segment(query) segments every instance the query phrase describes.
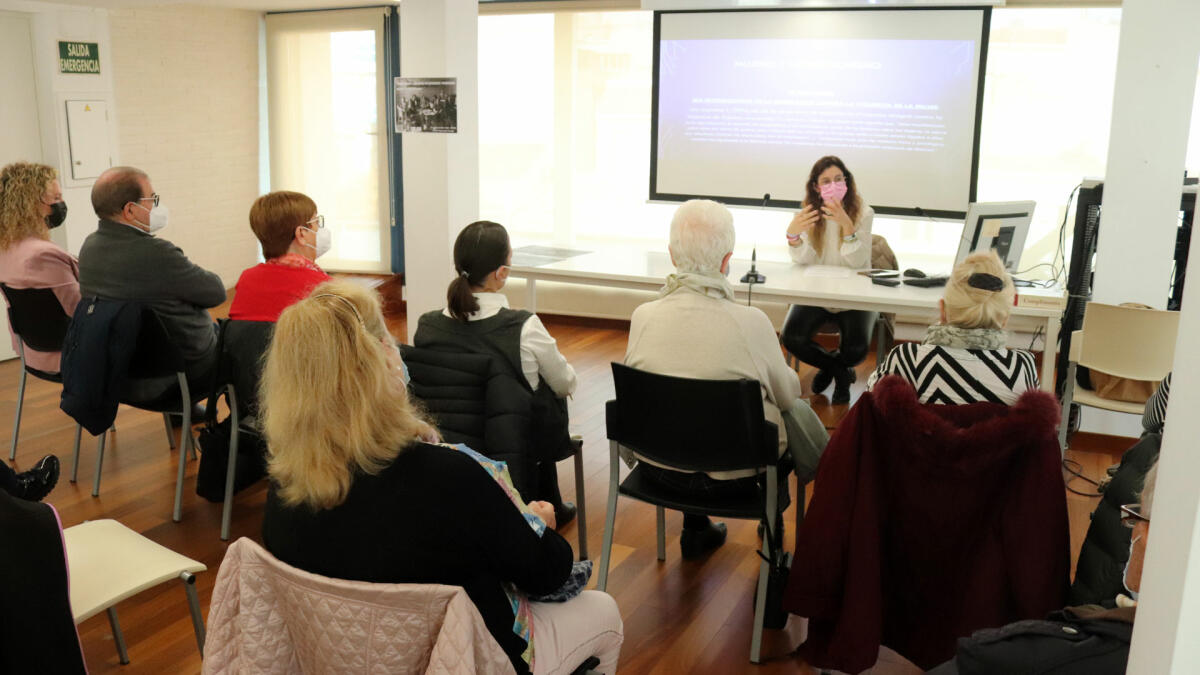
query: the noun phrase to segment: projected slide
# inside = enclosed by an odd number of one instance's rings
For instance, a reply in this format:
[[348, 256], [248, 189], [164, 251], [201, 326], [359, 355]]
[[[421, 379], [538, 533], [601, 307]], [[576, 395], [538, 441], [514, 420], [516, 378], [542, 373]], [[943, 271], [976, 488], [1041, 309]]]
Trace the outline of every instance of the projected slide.
[[964, 212], [972, 192], [983, 9], [965, 10], [790, 11], [661, 14], [657, 61], [657, 101], [654, 196], [711, 196], [727, 201], [756, 203], [768, 192], [774, 201], [802, 199], [808, 168], [821, 155], [835, 154], [845, 159], [867, 201], [887, 212]]

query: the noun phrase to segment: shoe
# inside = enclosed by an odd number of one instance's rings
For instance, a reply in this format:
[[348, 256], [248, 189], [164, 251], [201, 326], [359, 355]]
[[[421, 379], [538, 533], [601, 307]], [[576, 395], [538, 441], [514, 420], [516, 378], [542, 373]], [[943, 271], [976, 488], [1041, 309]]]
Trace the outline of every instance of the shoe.
[[681, 534], [680, 542], [682, 557], [689, 560], [699, 558], [721, 546], [725, 542], [727, 534], [727, 527], [723, 522], [711, 523], [706, 529], [694, 530], [684, 529]]
[[825, 390], [834, 379], [833, 374], [825, 369], [821, 369], [813, 378], [811, 387], [812, 389], [812, 394], [818, 394]]
[[561, 529], [574, 520], [577, 513], [577, 507], [575, 503], [571, 502], [564, 502], [559, 506], [555, 507], [554, 510], [556, 525], [556, 530]]
[[16, 475], [17, 492], [14, 496], [31, 501], [40, 501], [49, 494], [56, 484], [60, 474], [60, 464], [58, 458], [53, 455], [46, 455], [32, 469]]
[[854, 382], [858, 377], [852, 368], [848, 368], [843, 371], [839, 372], [835, 378], [836, 382], [834, 391], [831, 399], [831, 403], [836, 405], [849, 403], [850, 399], [850, 384]]

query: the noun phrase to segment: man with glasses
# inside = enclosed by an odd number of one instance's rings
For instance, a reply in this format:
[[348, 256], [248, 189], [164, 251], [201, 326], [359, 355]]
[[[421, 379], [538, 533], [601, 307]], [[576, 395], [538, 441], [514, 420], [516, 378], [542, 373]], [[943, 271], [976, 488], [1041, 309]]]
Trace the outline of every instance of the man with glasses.
[[[95, 213], [100, 218], [98, 229], [86, 238], [79, 255], [80, 283], [83, 297], [136, 301], [154, 310], [162, 320], [171, 339], [184, 355], [190, 391], [197, 395], [209, 392], [217, 355], [216, 325], [207, 310], [226, 301], [226, 290], [219, 276], [191, 262], [179, 247], [154, 235], [167, 225], [168, 213], [145, 172], [132, 167], [114, 167], [102, 173], [93, 186], [91, 198]], [[130, 392], [135, 398], [152, 397], [162, 392]]]

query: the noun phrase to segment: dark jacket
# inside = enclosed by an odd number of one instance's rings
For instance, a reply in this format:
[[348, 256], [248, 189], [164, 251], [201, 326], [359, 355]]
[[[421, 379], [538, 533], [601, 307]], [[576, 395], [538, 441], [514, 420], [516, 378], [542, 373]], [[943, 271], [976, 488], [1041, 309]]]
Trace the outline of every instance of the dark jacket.
[[216, 348], [216, 334], [211, 316], [205, 310], [221, 304], [227, 299], [225, 287], [219, 276], [192, 263], [176, 245], [124, 224], [102, 219], [97, 230], [86, 238], [79, 255], [79, 281], [83, 298], [97, 296], [101, 298], [138, 301], [154, 310], [162, 319], [172, 340], [180, 349], [189, 364], [212, 359]]
[[531, 596], [551, 593], [564, 585], [574, 565], [571, 545], [549, 528], [539, 538], [502, 488], [472, 457], [446, 447], [417, 443], [403, 449], [393, 462], [375, 475], [356, 474], [345, 501], [332, 509], [314, 510], [306, 506], [286, 506], [272, 484], [263, 519], [263, 543], [279, 560], [306, 571], [340, 579], [388, 583], [432, 583], [462, 586], [481, 613], [490, 633], [507, 653], [518, 673], [530, 672], [520, 656], [527, 644], [513, 632], [514, 612], [502, 584], [510, 583]]
[[1121, 524], [1120, 506], [1138, 502], [1145, 476], [1158, 457], [1161, 440], [1160, 434], [1147, 434], [1123, 454], [1120, 464], [1091, 517], [1087, 533], [1080, 550], [1074, 581], [1069, 594], [1069, 602], [1073, 605], [1098, 604], [1111, 600], [1119, 594], [1127, 592], [1123, 585], [1123, 574], [1130, 550], [1131, 530]]
[[930, 675], [1122, 675], [1126, 672], [1135, 608], [1106, 609], [1098, 606], [1067, 607], [1052, 614], [1045, 620], [1030, 620], [1017, 622], [998, 628], [978, 631], [968, 638], [960, 639], [956, 659], [932, 671]]
[[520, 334], [529, 312], [505, 309], [488, 319], [466, 323], [445, 316], [440, 310], [422, 315], [413, 339], [419, 353], [405, 352], [413, 393], [423, 402], [447, 441], [464, 443], [484, 456], [508, 463], [515, 486], [526, 501], [538, 497], [536, 464], [546, 461], [558, 461], [571, 453], [566, 405], [543, 381], [536, 390], [531, 389], [520, 367]]
[[886, 645], [925, 669], [953, 657], [956, 640], [977, 630], [1039, 617], [1064, 606], [1070, 562], [1068, 519], [1056, 433], [1059, 406], [1049, 394], [1038, 391], [1025, 392], [1012, 407], [988, 402], [954, 406], [918, 403], [913, 387], [898, 376], [887, 376], [859, 400], [835, 431], [822, 457], [809, 510], [798, 533], [795, 555], [783, 607], [809, 619], [809, 636], [799, 653], [812, 665], [856, 674], [874, 664], [880, 645]]
[[86, 672], [69, 598], [67, 569], [60, 523], [50, 505], [22, 500], [0, 490], [0, 532], [5, 553], [0, 556], [0, 606], [6, 611], [0, 612], [0, 673], [41, 673], [62, 675]]
[[138, 303], [99, 300], [93, 297], [84, 297], [77, 307], [65, 337], [61, 360], [63, 384], [60, 408], [95, 436], [104, 433], [113, 423], [139, 335], [143, 309]]

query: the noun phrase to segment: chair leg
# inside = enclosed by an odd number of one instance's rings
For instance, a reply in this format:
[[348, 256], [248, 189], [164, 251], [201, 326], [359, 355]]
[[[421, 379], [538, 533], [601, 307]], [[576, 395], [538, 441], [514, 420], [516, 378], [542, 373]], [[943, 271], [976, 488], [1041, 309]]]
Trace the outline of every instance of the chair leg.
[[22, 356], [22, 362], [20, 379], [13, 431], [9, 461], [15, 460], [16, 451], [18, 442], [20, 424], [22, 413], [27, 374], [24, 367], [24, 360]]
[[619, 485], [619, 469], [618, 444], [610, 440], [610, 481], [609, 492], [606, 509], [606, 520], [603, 540], [600, 570], [597, 587], [601, 591], [606, 591], [607, 581], [611, 556], [611, 549], [615, 524], [615, 516]]
[[102, 433], [99, 437], [97, 448], [97, 455], [92, 494], [93, 497], [98, 497], [101, 477], [101, 471], [106, 441], [106, 434]]
[[130, 663], [125, 641], [123, 635], [118, 619], [115, 607], [108, 607], [107, 613], [115, 644], [118, 654], [120, 664], [125, 665]]
[[168, 440], [170, 450], [176, 450], [176, 441], [175, 441], [169, 413], [164, 412], [162, 415], [165, 429]]
[[1064, 457], [1067, 447], [1067, 438], [1070, 422], [1070, 411], [1073, 400], [1073, 393], [1077, 367], [1075, 362], [1069, 362], [1067, 373], [1064, 383], [1063, 397], [1061, 403], [1061, 417], [1059, 431], [1059, 438], [1060, 452]]
[[228, 389], [228, 399], [230, 406], [231, 435], [226, 477], [220, 536], [221, 541], [228, 541], [230, 534], [232, 507], [234, 494], [235, 472], [240, 434], [236, 395], [231, 384]]
[[657, 552], [657, 559], [664, 562], [666, 558], [665, 545], [665, 509], [661, 506], [656, 506], [656, 530]]
[[183, 582], [188, 601], [194, 631], [198, 647], [202, 657], [206, 638], [206, 631], [201, 612], [200, 604], [195, 586], [196, 577], [191, 573], [184, 570], [180, 576]]
[[[755, 602], [755, 609], [750, 658], [751, 663], [758, 664], [761, 660], [761, 650], [770, 568], [780, 554], [771, 543], [771, 537], [764, 534], [762, 546], [763, 558], [760, 562], [759, 578]], [[776, 468], [770, 467], [767, 473], [766, 517], [767, 521], [766, 533], [776, 532], [778, 497]]]
[[180, 522], [182, 515], [182, 499], [187, 460], [192, 441], [191, 434], [191, 406], [187, 382], [184, 373], [180, 372], [177, 376], [180, 384], [181, 398], [183, 402], [181, 435], [178, 468], [173, 511], [172, 518], [174, 522]]
[[80, 434], [81, 426], [77, 425], [76, 439], [73, 456], [72, 469], [70, 477], [70, 481], [73, 483], [77, 482], [78, 472], [80, 457]]
[[580, 561], [588, 559], [587, 543], [586, 506], [583, 465], [582, 442], [580, 442], [574, 454], [574, 464], [577, 510], [577, 518], [579, 557]]

